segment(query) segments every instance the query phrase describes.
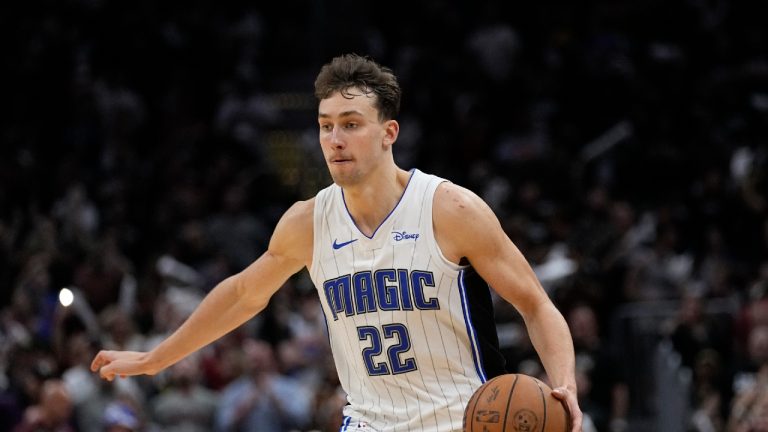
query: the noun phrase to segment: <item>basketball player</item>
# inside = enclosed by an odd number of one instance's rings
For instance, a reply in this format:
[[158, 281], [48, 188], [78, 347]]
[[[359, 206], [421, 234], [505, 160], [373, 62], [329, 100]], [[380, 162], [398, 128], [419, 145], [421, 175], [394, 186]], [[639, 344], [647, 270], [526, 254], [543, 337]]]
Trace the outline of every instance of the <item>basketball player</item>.
[[270, 299], [289, 277], [306, 267], [317, 288], [327, 322], [334, 359], [348, 402], [344, 409], [342, 431], [461, 431], [464, 408], [475, 390], [488, 379], [506, 372], [495, 332], [489, 286], [523, 315], [531, 339], [549, 376], [555, 396], [564, 402], [574, 421], [572, 432], [580, 432], [582, 415], [576, 399], [573, 344], [565, 320], [548, 297], [522, 254], [505, 234], [490, 207], [473, 192], [438, 177], [413, 169], [407, 172], [394, 163], [392, 148], [399, 134], [398, 114], [401, 90], [391, 70], [359, 55], [342, 55], [322, 67], [314, 85], [319, 102], [318, 119], [320, 144], [334, 183], [309, 200], [295, 203], [278, 222], [266, 252], [247, 268], [217, 285], [182, 326], [149, 353], [102, 351], [93, 360], [92, 369], [106, 379], [139, 374], [155, 374], [242, 324], [266, 307]]

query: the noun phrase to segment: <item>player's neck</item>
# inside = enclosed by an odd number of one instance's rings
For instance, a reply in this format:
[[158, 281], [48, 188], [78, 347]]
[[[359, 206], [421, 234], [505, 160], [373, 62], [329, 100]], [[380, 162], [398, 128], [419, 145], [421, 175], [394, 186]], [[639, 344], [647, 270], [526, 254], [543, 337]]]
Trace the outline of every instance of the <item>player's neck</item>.
[[344, 195], [347, 208], [359, 229], [368, 236], [372, 235], [399, 202], [409, 181], [411, 173], [393, 165], [391, 170], [388, 170], [381, 175], [370, 176], [368, 180], [352, 187], [344, 187]]

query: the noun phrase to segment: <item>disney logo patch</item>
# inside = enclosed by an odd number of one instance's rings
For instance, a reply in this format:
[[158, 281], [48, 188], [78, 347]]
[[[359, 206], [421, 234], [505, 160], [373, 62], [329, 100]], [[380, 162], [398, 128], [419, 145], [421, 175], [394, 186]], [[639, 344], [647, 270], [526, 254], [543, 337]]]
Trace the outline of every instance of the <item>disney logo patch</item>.
[[418, 232], [406, 230], [400, 231], [392, 231], [392, 244], [398, 243], [407, 242], [414, 242], [418, 239], [420, 235]]

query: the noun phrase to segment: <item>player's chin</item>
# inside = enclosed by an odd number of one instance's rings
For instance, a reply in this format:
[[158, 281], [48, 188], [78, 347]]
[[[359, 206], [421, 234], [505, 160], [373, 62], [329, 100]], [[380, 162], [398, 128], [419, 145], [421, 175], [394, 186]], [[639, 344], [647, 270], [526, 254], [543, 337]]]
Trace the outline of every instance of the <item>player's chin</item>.
[[355, 184], [358, 177], [355, 172], [350, 169], [347, 169], [347, 167], [331, 167], [330, 172], [332, 178], [335, 183], [340, 186], [350, 186]]

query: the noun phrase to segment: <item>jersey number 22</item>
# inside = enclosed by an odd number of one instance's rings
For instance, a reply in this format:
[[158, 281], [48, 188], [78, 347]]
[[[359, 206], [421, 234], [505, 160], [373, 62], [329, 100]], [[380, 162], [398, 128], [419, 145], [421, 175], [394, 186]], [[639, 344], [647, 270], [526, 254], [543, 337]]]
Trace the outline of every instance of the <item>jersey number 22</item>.
[[[362, 356], [369, 375], [374, 376], [406, 373], [417, 369], [416, 363], [414, 358], [410, 357], [402, 359], [400, 355], [410, 350], [411, 343], [407, 327], [400, 323], [382, 324], [380, 332], [377, 327], [371, 326], [361, 326], [357, 328], [358, 337], [360, 341], [369, 340], [370, 346], [362, 350]], [[374, 357], [381, 355], [383, 350], [382, 337], [382, 333], [385, 339], [396, 339], [396, 342], [387, 348], [386, 352], [388, 361], [384, 362], [378, 362], [374, 360]]]

